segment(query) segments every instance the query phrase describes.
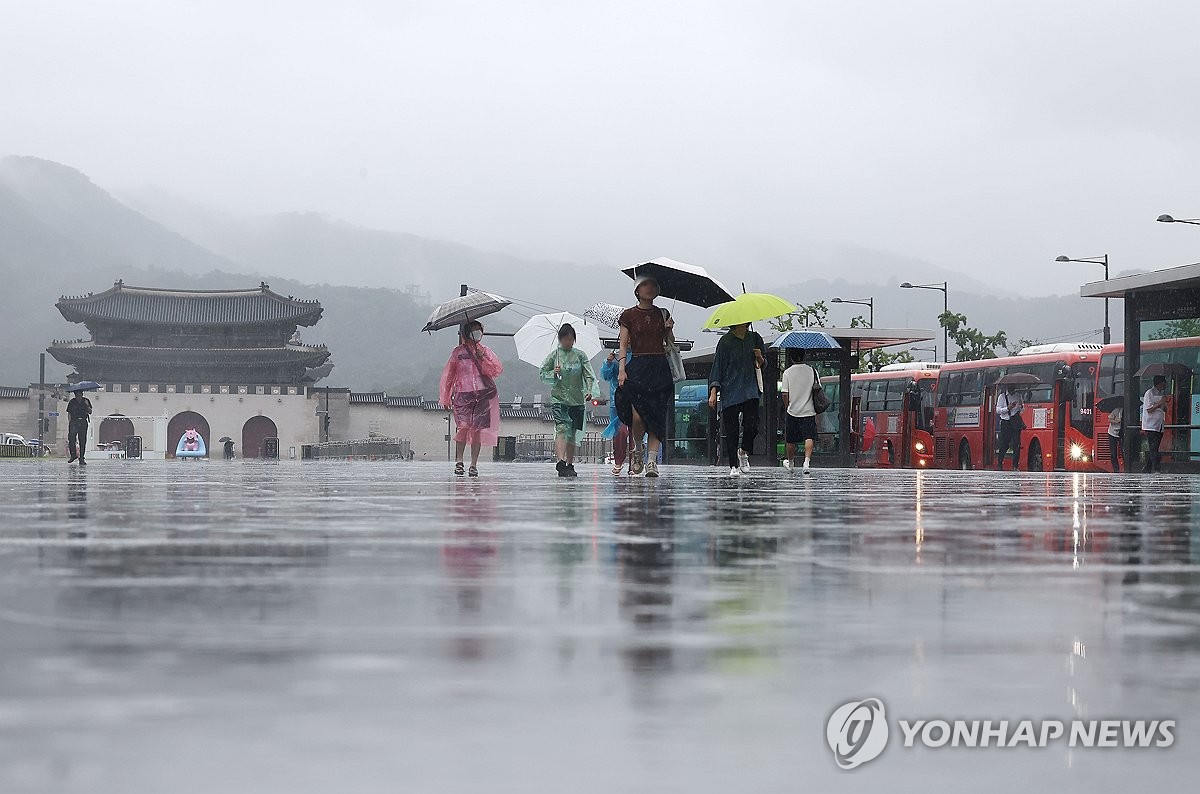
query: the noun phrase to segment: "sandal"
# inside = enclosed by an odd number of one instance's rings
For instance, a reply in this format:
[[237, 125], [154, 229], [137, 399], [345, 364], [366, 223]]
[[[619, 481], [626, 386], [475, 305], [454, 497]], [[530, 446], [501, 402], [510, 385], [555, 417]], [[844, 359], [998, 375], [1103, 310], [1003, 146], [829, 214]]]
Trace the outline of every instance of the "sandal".
[[476, 479], [479, 475], [478, 470], [476, 466], [472, 465], [468, 471], [468, 476]]
[[461, 477], [465, 475], [464, 463], [462, 461], [458, 461], [455, 466], [454, 472], [456, 476]]

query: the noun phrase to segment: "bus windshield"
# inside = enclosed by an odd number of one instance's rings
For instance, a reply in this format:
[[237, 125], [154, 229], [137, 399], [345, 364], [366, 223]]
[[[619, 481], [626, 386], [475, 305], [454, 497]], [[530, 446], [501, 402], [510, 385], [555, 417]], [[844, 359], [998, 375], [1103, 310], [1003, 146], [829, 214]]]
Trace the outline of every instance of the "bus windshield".
[[1073, 428], [1088, 438], [1092, 437], [1094, 420], [1095, 390], [1097, 366], [1096, 362], [1081, 362], [1073, 365], [1071, 373], [1073, 382], [1070, 397], [1070, 421]]

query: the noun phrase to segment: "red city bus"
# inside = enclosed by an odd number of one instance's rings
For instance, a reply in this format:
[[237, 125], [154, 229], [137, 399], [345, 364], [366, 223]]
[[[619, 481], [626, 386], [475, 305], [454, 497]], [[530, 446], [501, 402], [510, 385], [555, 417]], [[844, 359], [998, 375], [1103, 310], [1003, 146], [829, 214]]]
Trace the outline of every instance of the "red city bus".
[[[996, 381], [1008, 373], [1024, 373], [1037, 377], [1042, 383], [1018, 388], [1025, 405], [1022, 415], [1026, 428], [1021, 435], [1021, 469], [1030, 470], [1064, 469], [1074, 471], [1093, 471], [1095, 454], [1093, 412], [1102, 345], [1090, 343], [1038, 345], [1027, 347], [1015, 356], [977, 361], [947, 363], [940, 369], [937, 390], [937, 403], [934, 413], [934, 466], [941, 468], [994, 468], [997, 450]], [[1011, 466], [1011, 458], [1000, 466]]]
[[[1194, 428], [1200, 424], [1200, 392], [1195, 381], [1200, 369], [1200, 337], [1142, 341], [1141, 346], [1141, 364], [1166, 363], [1179, 364], [1186, 368], [1168, 377], [1165, 431], [1161, 449], [1165, 456], [1200, 458], [1200, 430]], [[1124, 395], [1126, 380], [1124, 346], [1118, 343], [1104, 346], [1101, 356], [1096, 390], [1097, 398]], [[1094, 432], [1095, 463], [1098, 470], [1112, 472], [1108, 412], [1097, 411]], [[1123, 418], [1124, 428], [1136, 430], [1140, 425], [1140, 416]], [[1139, 446], [1139, 456], [1133, 467], [1140, 467], [1144, 461], [1144, 440]], [[1142, 390], [1150, 388], [1151, 378], [1141, 378]], [[1124, 469], [1134, 468], [1122, 463]]]
[[[939, 363], [909, 362], [885, 366], [878, 372], [851, 375], [852, 393], [851, 425], [853, 429], [853, 449], [858, 467], [883, 468], [931, 468], [933, 444], [932, 427]], [[839, 393], [838, 377], [822, 378], [822, 384], [831, 401], [831, 410], [836, 410]]]

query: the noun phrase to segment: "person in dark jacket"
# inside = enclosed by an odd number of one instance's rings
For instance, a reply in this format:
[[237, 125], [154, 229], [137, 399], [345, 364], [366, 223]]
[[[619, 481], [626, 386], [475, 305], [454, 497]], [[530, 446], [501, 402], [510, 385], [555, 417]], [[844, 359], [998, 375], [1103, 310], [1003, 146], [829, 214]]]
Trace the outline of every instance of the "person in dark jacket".
[[761, 336], [750, 329], [749, 324], [733, 326], [718, 342], [709, 376], [709, 407], [717, 411], [719, 398], [721, 424], [724, 431], [725, 445], [731, 477], [750, 473], [749, 456], [758, 433], [759, 409], [761, 394], [758, 371], [763, 366], [765, 345]]
[[81, 391], [76, 391], [68, 402], [67, 411], [69, 418], [68, 437], [69, 463], [78, 460], [81, 466], [86, 464], [85, 455], [88, 430], [92, 406], [89, 399], [85, 397]]

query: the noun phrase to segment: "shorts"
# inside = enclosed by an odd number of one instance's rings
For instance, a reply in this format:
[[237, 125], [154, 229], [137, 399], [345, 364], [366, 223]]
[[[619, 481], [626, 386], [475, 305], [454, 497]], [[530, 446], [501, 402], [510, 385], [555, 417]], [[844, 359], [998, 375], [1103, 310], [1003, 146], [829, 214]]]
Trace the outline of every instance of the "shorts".
[[581, 405], [570, 405], [558, 403], [553, 403], [552, 409], [556, 430], [556, 436], [565, 438], [569, 443], [577, 444], [582, 440], [585, 418], [585, 407]]
[[787, 414], [785, 424], [785, 442], [790, 444], [801, 443], [810, 439], [816, 441], [818, 436], [816, 416], [797, 417]]

